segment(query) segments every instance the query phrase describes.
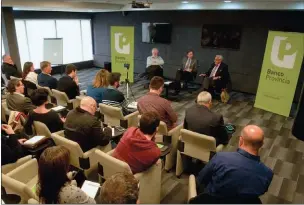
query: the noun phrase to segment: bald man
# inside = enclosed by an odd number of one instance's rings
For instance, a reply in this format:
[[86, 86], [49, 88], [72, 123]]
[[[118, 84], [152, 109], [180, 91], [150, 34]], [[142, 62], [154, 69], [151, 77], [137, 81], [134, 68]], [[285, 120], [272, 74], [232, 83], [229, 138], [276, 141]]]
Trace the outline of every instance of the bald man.
[[3, 60], [2, 69], [3, 75], [4, 73], [6, 77], [8, 81], [9, 79], [10, 81], [10, 76], [16, 77], [20, 78], [21, 77], [21, 73], [18, 70], [16, 66], [11, 58], [11, 56], [7, 55], [3, 55], [2, 60]]
[[103, 126], [101, 122], [94, 116], [97, 109], [97, 105], [95, 100], [90, 97], [85, 97], [80, 101], [80, 106], [76, 108], [69, 112], [66, 118], [64, 125], [65, 133], [65, 137], [69, 139], [78, 143], [84, 152], [96, 147], [100, 146], [104, 146], [108, 144], [110, 140], [112, 132], [110, 128], [106, 128], [103, 132]]
[[206, 194], [219, 198], [252, 199], [257, 198], [266, 192], [272, 180], [273, 174], [272, 170], [267, 167], [260, 161], [259, 150], [262, 147], [264, 138], [264, 133], [262, 129], [254, 125], [248, 125], [241, 131], [241, 135], [239, 141], [239, 147], [236, 152], [221, 152], [217, 153], [201, 171], [197, 178], [197, 185], [204, 185]]

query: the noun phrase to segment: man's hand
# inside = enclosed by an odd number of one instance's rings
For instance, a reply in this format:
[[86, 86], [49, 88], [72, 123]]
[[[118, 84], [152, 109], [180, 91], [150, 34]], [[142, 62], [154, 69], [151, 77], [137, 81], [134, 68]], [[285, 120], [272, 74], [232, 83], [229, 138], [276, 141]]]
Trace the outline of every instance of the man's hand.
[[62, 122], [65, 122], [66, 120], [66, 118], [64, 117], [62, 117], [60, 118]]
[[75, 76], [74, 81], [78, 86], [79, 82], [78, 76]]
[[3, 129], [1, 130], [4, 130], [8, 135], [15, 134], [15, 133], [11, 126], [6, 124], [3, 124], [1, 128]]
[[222, 78], [219, 76], [215, 77], [213, 77], [213, 80], [217, 80]]
[[201, 76], [205, 77], [207, 75], [205, 74], [201, 74], [198, 76]]
[[26, 141], [28, 140], [24, 138], [23, 139], [19, 139], [18, 141], [20, 144], [24, 144], [25, 140]]

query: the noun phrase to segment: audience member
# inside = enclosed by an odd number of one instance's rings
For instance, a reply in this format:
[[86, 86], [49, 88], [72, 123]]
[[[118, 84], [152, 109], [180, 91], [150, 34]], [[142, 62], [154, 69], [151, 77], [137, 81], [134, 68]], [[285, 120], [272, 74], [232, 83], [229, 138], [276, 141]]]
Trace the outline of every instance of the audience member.
[[22, 113], [29, 114], [27, 113], [35, 108], [36, 107], [32, 104], [31, 100], [23, 95], [24, 93], [24, 86], [20, 79], [13, 79], [9, 81], [7, 86], [7, 90], [9, 93], [6, 98], [6, 101], [8, 109], [15, 111], [24, 112]]
[[3, 55], [2, 60], [3, 60], [2, 69], [3, 75], [4, 73], [7, 79], [7, 80], [11, 80], [10, 79], [11, 76], [19, 78], [21, 77], [21, 73], [19, 72], [10, 55]]
[[93, 98], [87, 96], [82, 99], [80, 103], [80, 107], [74, 109], [68, 113], [64, 126], [65, 130], [65, 137], [69, 139], [78, 143], [84, 152], [85, 152], [95, 147], [100, 146], [104, 146], [108, 144], [111, 137], [112, 131], [110, 128], [105, 128], [104, 132], [102, 123], [94, 115], [96, 111], [97, 107], [96, 102]]
[[2, 124], [1, 129], [2, 127], [1, 138], [1, 166], [7, 164], [16, 162], [18, 159], [24, 157], [26, 152], [23, 147], [22, 144], [28, 139], [21, 138], [20, 135], [16, 134], [15, 133], [10, 125], [4, 124]]
[[34, 66], [32, 62], [25, 62], [23, 68], [22, 79], [33, 83], [36, 84], [38, 84], [38, 80], [37, 79], [38, 75], [35, 72]]
[[69, 178], [68, 173], [70, 165], [70, 154], [69, 150], [62, 146], [53, 146], [55, 147], [50, 147], [44, 150], [39, 159], [38, 178], [38, 182], [36, 186], [36, 193], [39, 198], [39, 203], [50, 204], [96, 204], [95, 200], [90, 197], [83, 191], [77, 187], [76, 181]]
[[141, 117], [139, 124], [139, 128], [135, 127], [131, 127], [127, 129], [117, 146], [113, 154], [114, 157], [127, 163], [130, 167], [134, 175], [135, 174], [146, 170], [156, 163], [159, 158], [161, 153], [155, 142], [155, 137], [160, 121], [158, 114], [154, 112], [145, 112]]
[[66, 67], [66, 76], [61, 77], [58, 82], [57, 90], [61, 91], [66, 93], [69, 99], [74, 99], [80, 94], [79, 89], [78, 83], [79, 83], [77, 74], [77, 70], [76, 66], [72, 64], [68, 64]]
[[47, 126], [51, 133], [59, 131], [63, 129], [63, 121], [66, 119], [60, 117], [58, 113], [51, 109], [46, 109], [46, 104], [48, 104], [48, 92], [47, 90], [43, 88], [39, 88], [32, 93], [31, 97], [32, 103], [38, 107], [36, 108], [30, 112], [29, 111], [28, 119], [24, 127], [27, 134], [31, 134], [32, 132], [32, 125], [34, 121], [38, 121], [43, 123]]
[[153, 111], [159, 114], [161, 121], [165, 122], [167, 125], [168, 129], [172, 129], [174, 127], [177, 120], [177, 116], [173, 109], [172, 108], [170, 102], [160, 96], [163, 90], [164, 85], [164, 81], [162, 77], [154, 76], [150, 82], [150, 92], [144, 96], [139, 99], [138, 100], [137, 106], [140, 113], [141, 114], [151, 111]]
[[139, 204], [139, 183], [137, 179], [130, 173], [117, 173], [108, 178], [103, 184], [101, 188], [100, 195], [101, 203], [104, 204]]
[[97, 103], [97, 104], [102, 103], [103, 98], [103, 94], [105, 90], [108, 86], [109, 84], [108, 79], [109, 73], [106, 69], [102, 69], [97, 72], [93, 81], [93, 84], [88, 86], [87, 89], [87, 96], [89, 96], [95, 99]]
[[159, 55], [158, 56], [159, 52], [157, 48], [153, 48], [152, 51], [152, 56], [147, 57], [146, 73], [148, 74], [148, 78], [151, 79], [155, 76], [158, 76], [163, 77], [163, 69], [164, 61]]
[[198, 133], [214, 137], [216, 140], [216, 145], [223, 144], [228, 144], [229, 138], [224, 126], [223, 116], [219, 114], [212, 112], [210, 109], [212, 105], [212, 97], [210, 93], [203, 91], [198, 95], [197, 99], [197, 103], [188, 109], [186, 110], [184, 124], [184, 128]]
[[57, 87], [57, 79], [51, 76], [52, 66], [51, 68], [51, 63], [47, 61], [44, 61], [40, 63], [40, 67], [42, 72], [38, 75], [38, 84], [43, 87], [49, 87], [51, 89], [56, 89]]
[[261, 196], [266, 192], [272, 180], [273, 174], [272, 170], [267, 167], [260, 161], [259, 150], [263, 146], [264, 135], [263, 130], [257, 126], [253, 125], [248, 125], [242, 130], [239, 142], [239, 149], [235, 152], [218, 152], [200, 172], [197, 178], [197, 184], [199, 185], [203, 184], [205, 187], [205, 193], [217, 197], [231, 197], [252, 198]]

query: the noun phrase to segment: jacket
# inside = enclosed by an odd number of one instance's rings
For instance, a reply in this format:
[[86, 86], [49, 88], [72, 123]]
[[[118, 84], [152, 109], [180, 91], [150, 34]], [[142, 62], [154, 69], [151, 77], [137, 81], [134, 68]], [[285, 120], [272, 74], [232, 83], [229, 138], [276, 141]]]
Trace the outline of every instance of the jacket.
[[8, 81], [9, 79], [10, 81], [10, 76], [12, 76], [16, 77], [21, 78], [21, 74], [18, 70], [16, 66], [17, 65], [12, 65], [7, 63], [3, 63], [2, 65], [2, 69], [3, 75], [4, 73]]
[[216, 145], [221, 144], [227, 144], [228, 142], [228, 135], [225, 129], [224, 124], [223, 116], [212, 112], [211, 110], [206, 107], [202, 105], [195, 104], [195, 105], [186, 110], [185, 118], [184, 123], [184, 128], [194, 132], [214, 137], [216, 140]]
[[56, 78], [55, 78], [50, 75], [44, 73], [40, 73], [38, 76], [38, 84], [43, 87], [49, 87], [51, 89], [56, 89], [57, 87], [57, 83], [58, 83]]
[[12, 93], [14, 94], [8, 94], [6, 100], [6, 104], [7, 102], [8, 109], [15, 111], [23, 112], [24, 114], [28, 114], [31, 110], [35, 109], [36, 106], [33, 105], [30, 99], [21, 94], [17, 93]]
[[105, 132], [104, 133], [102, 123], [94, 116], [79, 107], [77, 107], [68, 113], [64, 124], [65, 136], [68, 140], [69, 139], [78, 143], [84, 152], [89, 150], [98, 146], [104, 146], [108, 144], [111, 137], [111, 133]]
[[160, 156], [161, 152], [154, 141], [147, 140], [143, 133], [141, 132], [139, 128], [134, 127], [130, 127], [124, 134], [116, 148], [113, 154], [114, 157], [127, 163], [130, 167], [134, 175], [135, 174], [146, 170], [156, 163]]
[[107, 88], [106, 87], [102, 87], [96, 88], [91, 85], [90, 84], [87, 88], [87, 92], [86, 94], [91, 97], [94, 98], [97, 103], [97, 104], [102, 103], [103, 98], [103, 94]]
[[[222, 62], [216, 72], [215, 77], [222, 77], [219, 79], [214, 81], [216, 86], [217, 90], [220, 90], [224, 88], [227, 88], [227, 85], [230, 80], [230, 75], [228, 69], [228, 65]], [[212, 71], [216, 64], [212, 63], [209, 69], [205, 74], [209, 77]]]
[[[197, 61], [194, 57], [191, 59], [190, 68], [192, 71], [193, 72], [197, 72]], [[184, 69], [188, 60], [187, 56], [186, 58], [185, 56], [182, 60], [182, 69]]]
[[69, 99], [73, 99], [77, 98], [75, 97], [80, 95], [79, 91], [79, 87], [73, 79], [69, 76], [64, 76], [58, 80], [57, 90], [61, 91], [66, 93]]
[[22, 146], [18, 141], [19, 136], [16, 134], [14, 134], [7, 136], [8, 135], [2, 132], [1, 135], [1, 156], [2, 154], [1, 166], [7, 164], [16, 162], [19, 158], [21, 158], [25, 156], [25, 151]]

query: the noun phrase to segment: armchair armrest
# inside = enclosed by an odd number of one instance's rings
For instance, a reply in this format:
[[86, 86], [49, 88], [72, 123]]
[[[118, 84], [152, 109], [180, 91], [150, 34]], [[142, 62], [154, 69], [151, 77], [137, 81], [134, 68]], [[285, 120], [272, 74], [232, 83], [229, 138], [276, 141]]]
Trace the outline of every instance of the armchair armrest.
[[89, 158], [90, 166], [91, 167], [95, 165], [96, 163], [97, 165], [97, 158], [95, 154], [95, 152], [97, 149], [98, 148], [93, 148], [89, 150], [83, 154], [83, 158]]
[[127, 120], [128, 122], [128, 127], [132, 127], [133, 126], [137, 127], [138, 125], [138, 119], [139, 111], [135, 111], [137, 112], [134, 112], [126, 116], [124, 116], [124, 120]]
[[225, 147], [223, 144], [219, 144], [216, 148], [216, 152], [218, 152], [222, 151]]
[[24, 157], [19, 159], [14, 163], [7, 164], [2, 166], [1, 169], [2, 167], [2, 173], [5, 174], [6, 174], [18, 167], [30, 160], [32, 159], [32, 155], [28, 155]]
[[169, 136], [172, 136], [176, 134], [177, 134], [179, 137], [180, 131], [183, 127], [183, 124], [181, 124], [177, 126], [170, 130], [168, 133]]
[[64, 130], [62, 130], [58, 131], [51, 134], [56, 134], [62, 137], [64, 137]]
[[197, 196], [196, 183], [195, 177], [194, 175], [190, 175], [189, 177], [188, 192], [188, 203], [190, 199], [195, 197]]
[[26, 184], [38, 175], [38, 166], [37, 159], [32, 159], [28, 161], [10, 172], [6, 175], [16, 180]]

